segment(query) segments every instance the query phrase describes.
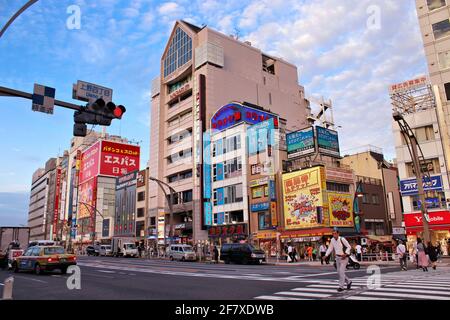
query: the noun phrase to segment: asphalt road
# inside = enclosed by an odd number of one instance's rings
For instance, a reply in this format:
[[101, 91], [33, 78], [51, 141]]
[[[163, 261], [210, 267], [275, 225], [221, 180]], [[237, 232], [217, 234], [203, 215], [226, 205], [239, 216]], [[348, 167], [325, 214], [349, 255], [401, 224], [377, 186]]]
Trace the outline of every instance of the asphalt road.
[[[13, 274], [14, 280], [13, 299], [78, 299], [91, 300], [95, 299], [170, 300], [232, 300], [253, 299], [257, 297], [269, 297], [275, 293], [302, 289], [312, 284], [329, 283], [334, 293], [337, 287], [334, 282], [337, 278], [334, 268], [330, 266], [305, 266], [241, 265], [210, 264], [161, 260], [150, 260], [127, 258], [99, 257], [80, 257], [78, 263], [81, 273], [81, 289], [69, 289], [67, 285], [69, 275], [62, 275], [57, 271], [38, 276], [31, 273], [22, 272], [16, 275], [10, 271], [0, 271], [0, 292], [5, 279]], [[366, 269], [352, 270], [347, 273], [352, 278], [360, 278], [368, 275]], [[397, 271], [398, 267], [381, 267], [382, 274]], [[312, 298], [322, 298], [326, 295], [312, 293]]]

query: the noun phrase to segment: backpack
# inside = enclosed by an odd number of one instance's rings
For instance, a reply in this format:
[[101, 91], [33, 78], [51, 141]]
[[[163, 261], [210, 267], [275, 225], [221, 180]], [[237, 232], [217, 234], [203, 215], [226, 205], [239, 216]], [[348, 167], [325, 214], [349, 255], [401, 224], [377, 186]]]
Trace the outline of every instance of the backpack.
[[347, 255], [346, 252], [348, 248], [347, 245], [346, 247], [342, 241], [342, 237], [339, 237], [339, 240], [343, 248], [343, 252], [346, 256]]

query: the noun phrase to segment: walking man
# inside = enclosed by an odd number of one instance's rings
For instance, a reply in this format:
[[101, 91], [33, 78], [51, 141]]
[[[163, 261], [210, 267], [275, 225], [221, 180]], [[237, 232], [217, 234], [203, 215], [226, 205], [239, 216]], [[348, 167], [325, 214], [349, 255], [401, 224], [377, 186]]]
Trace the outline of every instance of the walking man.
[[214, 259], [214, 263], [218, 264], [219, 262], [219, 253], [218, 249], [216, 245], [214, 245], [213, 251]]
[[319, 248], [320, 254], [321, 265], [323, 265], [325, 260], [326, 264], [329, 264], [329, 261], [328, 260], [324, 258], [327, 250], [327, 246], [326, 245], [324, 241]]
[[362, 247], [358, 242], [356, 246], [355, 245], [356, 253], [356, 257], [358, 261], [361, 261], [362, 257]]
[[407, 259], [406, 248], [404, 244], [403, 244], [401, 240], [399, 240], [399, 243], [397, 247], [396, 252], [399, 257], [400, 265], [402, 271], [406, 271], [407, 269]]
[[351, 246], [345, 238], [339, 236], [339, 231], [336, 229], [334, 229], [333, 234], [333, 238], [332, 238], [328, 249], [325, 255], [326, 259], [334, 250], [336, 262], [336, 267], [339, 277], [339, 287], [336, 291], [340, 292], [344, 291], [344, 285], [346, 285], [347, 290], [351, 290], [352, 281], [347, 277], [345, 273], [346, 271], [346, 267], [348, 263], [348, 258], [350, 255]]
[[288, 250], [288, 255], [290, 259], [289, 263], [290, 262], [293, 262], [293, 248], [291, 244], [292, 243], [289, 243]]

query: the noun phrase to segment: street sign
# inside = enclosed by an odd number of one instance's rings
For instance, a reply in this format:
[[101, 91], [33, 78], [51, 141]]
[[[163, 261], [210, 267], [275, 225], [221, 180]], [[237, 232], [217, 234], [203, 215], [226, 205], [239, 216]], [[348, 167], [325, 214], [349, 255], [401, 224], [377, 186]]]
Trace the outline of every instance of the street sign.
[[38, 84], [34, 84], [34, 89], [32, 97], [32, 110], [49, 114], [53, 114], [55, 98], [55, 89], [50, 87], [43, 86]]
[[91, 83], [83, 81], [78, 80], [76, 85], [74, 83], [73, 90], [73, 99], [75, 99], [91, 103], [101, 98], [107, 103], [112, 101], [113, 90], [109, 88], [104, 87]]

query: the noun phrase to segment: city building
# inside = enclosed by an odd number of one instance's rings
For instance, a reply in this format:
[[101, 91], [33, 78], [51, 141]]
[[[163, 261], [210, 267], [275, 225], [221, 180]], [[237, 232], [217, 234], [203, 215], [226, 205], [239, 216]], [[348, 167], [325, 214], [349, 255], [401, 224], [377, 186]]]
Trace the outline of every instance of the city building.
[[137, 172], [136, 193], [136, 224], [135, 230], [136, 240], [143, 244], [143, 245], [148, 243], [146, 241], [150, 235], [154, 235], [157, 233], [150, 233], [149, 230], [148, 203], [148, 189], [149, 183], [148, 168]]
[[[152, 81], [151, 126], [149, 171], [151, 176], [168, 183], [186, 200], [174, 210], [174, 221], [192, 220], [192, 237], [194, 241], [207, 239], [208, 235], [204, 220], [204, 213], [202, 194], [202, 135], [210, 126], [210, 120], [217, 110], [231, 101], [243, 101], [260, 106], [288, 120], [287, 127], [294, 129], [306, 127], [309, 107], [304, 97], [304, 88], [298, 84], [298, 74], [295, 66], [281, 59], [266, 54], [255, 48], [248, 42], [243, 42], [206, 27], [200, 28], [184, 21], [177, 21], [169, 38], [161, 59], [160, 76]], [[162, 231], [167, 226], [170, 219], [164, 194], [155, 182], [149, 185], [149, 217], [157, 219]]]
[[[116, 181], [115, 186], [116, 193], [115, 194], [115, 205], [114, 228], [114, 237], [123, 237], [136, 238], [137, 234], [136, 227], [136, 219], [137, 177], [138, 171], [135, 171], [115, 178]], [[109, 221], [106, 223], [107, 219], [103, 219], [104, 227], [109, 229]], [[109, 236], [109, 232], [104, 232], [104, 236]]]
[[46, 172], [44, 168], [38, 168], [34, 173], [32, 178], [32, 182], [30, 194], [30, 200], [28, 214], [28, 227], [30, 227], [30, 240], [38, 240], [47, 239], [46, 230], [47, 206], [48, 184], [48, 171]]

